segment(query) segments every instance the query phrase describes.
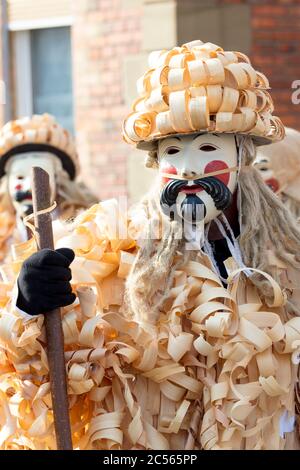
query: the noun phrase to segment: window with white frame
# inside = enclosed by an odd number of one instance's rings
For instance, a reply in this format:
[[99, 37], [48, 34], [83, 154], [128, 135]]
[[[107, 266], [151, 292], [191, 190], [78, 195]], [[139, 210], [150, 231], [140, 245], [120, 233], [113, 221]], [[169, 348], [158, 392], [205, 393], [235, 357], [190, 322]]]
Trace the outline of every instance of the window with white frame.
[[72, 68], [71, 61], [71, 35], [70, 26], [55, 27], [18, 31], [14, 32], [14, 44], [15, 58], [14, 63], [16, 91], [16, 115], [21, 116], [29, 115], [33, 113], [41, 114], [46, 112], [52, 114], [57, 118], [58, 122], [72, 132], [74, 131], [73, 118]]

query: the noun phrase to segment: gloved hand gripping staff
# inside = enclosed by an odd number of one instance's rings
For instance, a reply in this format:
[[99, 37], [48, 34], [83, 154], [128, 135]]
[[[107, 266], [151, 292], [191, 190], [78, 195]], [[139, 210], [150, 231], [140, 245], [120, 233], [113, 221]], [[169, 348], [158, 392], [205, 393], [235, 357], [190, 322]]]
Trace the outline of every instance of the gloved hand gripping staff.
[[[53, 412], [57, 446], [57, 450], [72, 450], [72, 443], [69, 413], [69, 406], [68, 401], [66, 371], [64, 353], [64, 341], [60, 309], [58, 308], [44, 315], [47, 344], [47, 353], [49, 366], [52, 401]], [[50, 212], [42, 212], [50, 207], [50, 194], [49, 175], [42, 169], [38, 167], [34, 167], [32, 171], [33, 206], [34, 210], [35, 233], [38, 251], [46, 248], [54, 250], [54, 245], [51, 218]]]

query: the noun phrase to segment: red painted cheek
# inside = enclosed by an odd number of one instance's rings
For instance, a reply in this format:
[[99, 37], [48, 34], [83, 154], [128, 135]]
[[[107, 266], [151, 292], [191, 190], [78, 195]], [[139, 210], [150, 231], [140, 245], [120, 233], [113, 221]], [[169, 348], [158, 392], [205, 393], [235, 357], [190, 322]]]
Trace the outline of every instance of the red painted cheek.
[[17, 184], [15, 187], [15, 190], [19, 191], [17, 190], [22, 190], [22, 185], [21, 184]]
[[[207, 173], [211, 173], [217, 171], [228, 169], [228, 165], [223, 161], [215, 160], [206, 165], [204, 172], [205, 174]], [[228, 185], [230, 177], [230, 173], [225, 173], [220, 175], [216, 175], [216, 178], [223, 182], [226, 186]]]
[[[161, 166], [160, 171], [161, 173], [165, 173], [177, 175], [177, 169], [173, 166], [167, 163], [166, 163]], [[163, 184], [165, 184], [169, 182], [171, 178], [161, 177], [161, 180]]]
[[272, 191], [276, 193], [278, 192], [280, 188], [279, 181], [275, 178], [271, 178], [266, 180], [266, 184], [269, 186]]

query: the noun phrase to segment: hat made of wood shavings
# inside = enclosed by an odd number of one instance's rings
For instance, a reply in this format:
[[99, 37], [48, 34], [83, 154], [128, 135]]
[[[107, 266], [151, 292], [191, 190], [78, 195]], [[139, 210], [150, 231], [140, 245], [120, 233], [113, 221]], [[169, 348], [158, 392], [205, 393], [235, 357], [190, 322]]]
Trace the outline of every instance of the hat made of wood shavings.
[[132, 111], [125, 119], [123, 125], [123, 136], [126, 142], [137, 145], [138, 148], [153, 150], [155, 141], [173, 134], [188, 134], [200, 132], [246, 134], [252, 136], [257, 146], [281, 140], [284, 136], [284, 126], [278, 117], [272, 115], [274, 109], [272, 99], [268, 91], [269, 87], [268, 79], [264, 75], [253, 68], [248, 57], [244, 54], [239, 52], [225, 51], [217, 45], [197, 40], [169, 50], [163, 50], [152, 52], [149, 57], [149, 69], [137, 82], [138, 97], [133, 104]]
[[26, 117], [11, 121], [5, 124], [0, 131], [0, 179], [5, 173], [5, 167], [8, 160], [15, 155], [30, 152], [37, 152], [42, 151], [51, 153], [55, 155], [61, 160], [63, 168], [67, 171], [72, 181], [75, 178], [78, 171], [78, 157], [74, 140], [71, 134], [59, 124], [58, 124], [53, 116], [46, 114], [40, 115], [34, 115], [31, 117]]
[[268, 168], [273, 172], [274, 176], [279, 182], [279, 191], [299, 202], [300, 202], [300, 132], [294, 129], [286, 127], [285, 130], [286, 135], [282, 141], [270, 146], [262, 147], [258, 150], [256, 161], [258, 162], [268, 159]]

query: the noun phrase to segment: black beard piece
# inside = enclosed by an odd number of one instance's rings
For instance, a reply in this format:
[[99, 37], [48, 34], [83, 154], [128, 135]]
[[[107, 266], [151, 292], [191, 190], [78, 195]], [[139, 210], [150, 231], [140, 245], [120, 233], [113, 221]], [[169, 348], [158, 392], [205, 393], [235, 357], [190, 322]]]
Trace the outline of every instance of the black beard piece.
[[204, 220], [207, 211], [205, 205], [201, 199], [195, 194], [187, 194], [181, 205], [182, 217], [184, 220], [193, 224], [202, 220]]
[[[215, 204], [217, 210], [223, 211], [231, 205], [232, 201], [232, 194], [228, 187], [220, 180], [213, 176], [198, 179], [193, 181], [193, 185], [201, 186], [212, 198]], [[171, 220], [174, 220], [176, 213], [176, 200], [181, 189], [187, 185], [187, 181], [181, 180], [171, 180], [165, 187], [162, 192], [160, 202], [163, 213], [171, 218]], [[205, 204], [198, 196], [186, 194], [187, 195], [181, 206], [184, 212], [186, 212], [185, 205], [191, 203], [193, 207], [191, 216], [193, 221], [198, 212], [198, 209], [200, 209], [205, 218], [206, 212]], [[200, 204], [204, 205], [204, 211], [197, 206]], [[203, 218], [199, 219], [203, 221]]]
[[32, 199], [32, 193], [29, 191], [17, 191], [15, 194], [15, 198], [16, 202], [23, 202], [23, 201], [28, 199]]

